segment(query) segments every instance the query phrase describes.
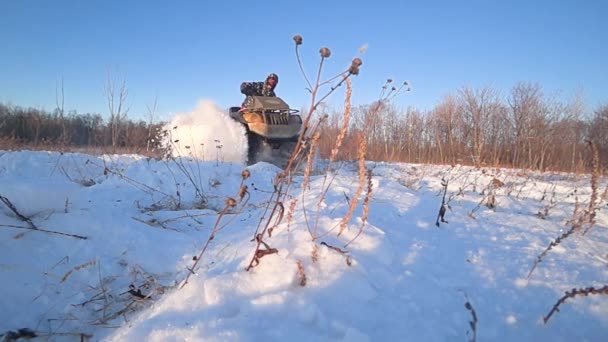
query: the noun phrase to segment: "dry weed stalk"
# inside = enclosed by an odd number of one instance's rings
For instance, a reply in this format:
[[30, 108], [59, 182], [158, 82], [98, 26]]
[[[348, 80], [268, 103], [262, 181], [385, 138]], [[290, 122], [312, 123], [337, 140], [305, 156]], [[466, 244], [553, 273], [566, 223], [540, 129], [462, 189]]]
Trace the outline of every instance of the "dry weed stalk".
[[349, 242], [345, 244], [345, 248], [358, 238], [363, 231], [368, 219], [369, 213], [369, 204], [371, 199], [372, 193], [373, 184], [372, 179], [372, 171], [367, 169], [367, 189], [363, 204], [362, 222], [360, 228], [358, 232]]
[[340, 249], [340, 248], [330, 245], [325, 242], [321, 242], [321, 246], [322, 245], [328, 248], [333, 251], [334, 251], [345, 257], [345, 261], [348, 266], [352, 266], [352, 259], [348, 251]]
[[[549, 211], [554, 208], [557, 204], [558, 202], [556, 199], [556, 184], [552, 182], [551, 189], [551, 196], [549, 200], [549, 203], [545, 205], [542, 211], [538, 211], [536, 215], [540, 218], [542, 219], [546, 219], [549, 215]], [[545, 199], [547, 190], [546, 189], [541, 198], [541, 202]]]
[[317, 202], [315, 221], [313, 231], [311, 234], [313, 240], [317, 239], [318, 226], [320, 215], [321, 207], [327, 193], [336, 175], [334, 172], [328, 185], [328, 177], [331, 169], [331, 165], [337, 156], [347, 133], [349, 125], [351, 113], [351, 107], [352, 85], [350, 79], [347, 79], [345, 83], [346, 85], [346, 89], [344, 107], [345, 105], [343, 120], [341, 129], [331, 153], [325, 172], [319, 198]]
[[[268, 231], [272, 231], [273, 227], [280, 223], [284, 212], [283, 202], [287, 199], [293, 176], [304, 156], [309, 137], [314, 137], [319, 125], [311, 127], [310, 120], [320, 104], [353, 75], [358, 75], [362, 62], [360, 58], [353, 58], [351, 65], [348, 69], [325, 81], [320, 80], [325, 60], [330, 57], [331, 53], [328, 48], [322, 48], [320, 51], [321, 58], [318, 69], [315, 84], [311, 83], [306, 75], [299, 53], [299, 48], [302, 44], [303, 39], [299, 34], [293, 37], [295, 44], [295, 52], [300, 69], [308, 85], [311, 96], [311, 104], [309, 109], [303, 120], [302, 128], [294, 149], [284, 170], [281, 177], [277, 178], [275, 184], [274, 191], [264, 213], [270, 211], [268, 218], [262, 217], [254, 235], [257, 245], [254, 252], [247, 270], [259, 264], [260, 258], [266, 255], [276, 253], [276, 249], [270, 248], [262, 239]], [[330, 83], [336, 81], [324, 95], [319, 95], [322, 86]], [[260, 233], [258, 233], [263, 220], [266, 220]], [[261, 249], [263, 245], [267, 249]]]
[[297, 202], [297, 198], [296, 200], [295, 198], [291, 200], [290, 203], [287, 214], [287, 229], [289, 232], [289, 230], [295, 209]]
[[41, 229], [35, 225], [31, 218], [22, 215], [14, 205], [7, 197], [0, 195], [0, 199], [15, 215], [18, 218], [22, 221], [26, 222], [30, 226], [21, 226], [4, 224], [0, 224], [0, 228], [1, 227], [32, 230], [47, 233], [65, 236], [71, 237], [84, 240], [88, 239], [87, 237], [75, 234], [66, 233], [52, 230]]
[[589, 203], [585, 214], [588, 218], [588, 224], [587, 228], [583, 231], [583, 235], [587, 234], [588, 231], [594, 226], [595, 222], [595, 217], [599, 202], [598, 197], [599, 180], [601, 173], [601, 168], [600, 164], [599, 151], [596, 145], [592, 141], [588, 141], [589, 144], [592, 150], [592, 163], [591, 186], [591, 193]]
[[312, 250], [311, 253], [311, 258], [313, 262], [317, 262], [319, 257], [318, 256], [318, 249], [316, 244], [313, 244]]
[[303, 287], [306, 286], [307, 282], [307, 278], [305, 272], [302, 262], [299, 259], [297, 262], [298, 271], [297, 273], [299, 281], [299, 285]]
[[351, 218], [358, 203], [359, 197], [361, 194], [365, 185], [366, 174], [365, 165], [366, 140], [364, 136], [360, 134], [359, 138], [358, 161], [359, 174], [358, 181], [358, 187], [353, 197], [347, 212], [340, 222], [340, 227], [339, 231], [337, 235], [340, 236], [343, 232]]
[[[465, 308], [470, 312], [471, 316], [471, 321], [469, 321], [469, 325], [471, 330], [471, 334], [469, 337], [469, 341], [471, 342], [475, 342], [476, 340], [476, 326], [478, 321], [476, 312], [475, 311], [472, 305], [468, 299], [467, 300], [465, 304]], [[467, 331], [467, 335], [469, 335], [469, 331]]]
[[436, 221], [436, 226], [439, 227], [440, 225], [440, 220], [444, 223], [449, 223], [444, 218], [447, 210], [446, 205], [446, 197], [448, 185], [448, 180], [444, 179], [442, 179], [443, 194], [442, 201], [441, 205], [439, 209]]
[[[317, 145], [319, 141], [320, 136], [320, 132], [316, 132], [313, 137], [311, 147], [308, 154], [307, 163], [304, 172], [304, 178], [302, 184], [302, 203], [306, 203], [305, 197], [306, 193], [306, 189], [308, 188], [310, 180], [310, 176], [312, 171], [312, 167], [314, 158], [314, 150]], [[306, 207], [303, 205], [303, 212], [305, 220], [306, 220], [307, 228], [313, 239], [314, 239], [314, 234], [309, 225], [307, 215]]]
[[554, 304], [549, 313], [545, 316], [543, 318], [545, 325], [547, 322], [555, 312], [559, 312], [559, 306], [565, 302], [569, 298], [573, 298], [577, 296], [602, 295], [608, 295], [608, 285], [604, 285], [603, 287], [599, 288], [592, 287], [582, 288], [578, 289], [574, 288], [570, 291], [566, 291], [564, 296], [563, 296]]
[[201, 250], [198, 255], [193, 258], [194, 262], [192, 267], [188, 268], [188, 274], [185, 279], [180, 288], [181, 289], [187, 284], [189, 279], [192, 274], [195, 274], [195, 270], [203, 255], [211, 243], [214, 239], [216, 234], [221, 228], [219, 224], [226, 213], [233, 209], [237, 204], [236, 200], [232, 198], [228, 198], [225, 203], [224, 209], [220, 212], [212, 230], [211, 231], [208, 238], [206, 242]]
[[33, 230], [39, 230], [39, 228], [35, 225], [31, 219], [31, 218], [25, 216], [21, 214], [13, 204], [7, 197], [0, 195], [0, 199], [16, 216], [18, 218], [22, 221], [27, 223]]
[[347, 79], [346, 84], [346, 88], [344, 106], [344, 114], [341, 128], [336, 140], [335, 144], [331, 151], [330, 155], [327, 169], [329, 169], [332, 163], [336, 158], [342, 145], [344, 139], [347, 133], [350, 122], [351, 111], [351, 107], [352, 85], [350, 79]]
[[481, 191], [484, 195], [480, 201], [468, 214], [469, 217], [475, 219], [474, 213], [483, 205], [490, 209], [495, 209], [497, 204], [495, 194], [496, 183], [494, 179], [488, 183], [488, 185]]
[[[597, 204], [597, 193], [599, 173], [599, 155], [595, 146], [591, 141], [589, 143], [594, 153], [593, 153], [592, 161], [594, 168], [591, 179], [591, 187], [592, 191], [589, 203], [586, 209], [582, 211], [579, 208], [578, 196], [576, 198], [575, 207], [574, 207], [572, 219], [567, 223], [572, 226], [567, 231], [559, 236], [555, 241], [551, 241], [548, 247], [538, 256], [529, 272], [528, 279], [537, 266], [548, 253], [551, 249], [559, 244], [565, 239], [578, 231], [583, 231], [583, 235], [591, 229], [595, 223], [595, 216], [598, 209]], [[586, 226], [586, 230], [582, 228]], [[596, 165], [598, 170], [595, 170]]]
[[61, 278], [60, 283], [62, 283], [66, 281], [72, 273], [80, 270], [87, 267], [95, 265], [97, 261], [95, 260], [97, 259], [93, 259], [87, 262], [76, 266], [70, 270]]

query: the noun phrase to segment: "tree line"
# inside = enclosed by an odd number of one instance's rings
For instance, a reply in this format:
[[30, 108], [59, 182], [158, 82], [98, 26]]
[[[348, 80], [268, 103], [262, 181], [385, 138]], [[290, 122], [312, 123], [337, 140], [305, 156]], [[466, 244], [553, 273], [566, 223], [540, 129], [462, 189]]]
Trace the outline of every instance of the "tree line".
[[[426, 111], [410, 108], [399, 111], [391, 102], [381, 101], [353, 108], [348, 129], [348, 140], [339, 157], [343, 159], [355, 159], [357, 152], [356, 135], [363, 131], [364, 123], [372, 126], [365, 138], [368, 146], [367, 159], [379, 161], [511, 167], [545, 171], [547, 170], [573, 172], [589, 171], [592, 150], [590, 142], [597, 148], [603, 169], [608, 169], [608, 105], [600, 105], [589, 113], [580, 96], [566, 102], [544, 94], [541, 86], [534, 83], [521, 82], [515, 85], [506, 97], [500, 96], [496, 89], [485, 87], [475, 89], [465, 87], [445, 97], [430, 110]], [[343, 110], [330, 110], [326, 109], [319, 113], [327, 116], [320, 140], [321, 155], [329, 155], [341, 126], [344, 115]]]
[[26, 147], [38, 148], [77, 147], [103, 147], [126, 148], [137, 150], [156, 148], [155, 136], [162, 123], [154, 123], [141, 121], [134, 121], [126, 118], [105, 121], [100, 114], [79, 114], [74, 111], [65, 113], [59, 108], [49, 112], [41, 109], [21, 107], [0, 103], [0, 149], [8, 149]]
[[[589, 112], [580, 96], [566, 102], [544, 94], [541, 85], [523, 82], [515, 85], [507, 96], [500, 96], [497, 90], [489, 87], [475, 88], [463, 88], [443, 98], [430, 110], [422, 111], [412, 107], [400, 111], [390, 101], [380, 101], [352, 108], [345, 143], [337, 159], [352, 160], [357, 159], [357, 137], [364, 131], [364, 125], [370, 126], [365, 137], [367, 144], [367, 159], [376, 161], [493, 166], [573, 172], [589, 171], [590, 167], [590, 141], [598, 149], [603, 170], [608, 169], [608, 105], [600, 105]], [[66, 114], [60, 105], [50, 113], [40, 109], [14, 106], [0, 103], [0, 149], [20, 148], [25, 146], [51, 149], [55, 147], [103, 147], [124, 148], [151, 154], [158, 152], [158, 134], [164, 122], [131, 121], [120, 108], [111, 111], [109, 120], [105, 121], [100, 114], [79, 114], [73, 111]], [[322, 157], [330, 156], [337, 134], [343, 129], [344, 111], [322, 107], [317, 114], [325, 118], [320, 129], [319, 149]], [[117, 103], [122, 103], [122, 96]]]

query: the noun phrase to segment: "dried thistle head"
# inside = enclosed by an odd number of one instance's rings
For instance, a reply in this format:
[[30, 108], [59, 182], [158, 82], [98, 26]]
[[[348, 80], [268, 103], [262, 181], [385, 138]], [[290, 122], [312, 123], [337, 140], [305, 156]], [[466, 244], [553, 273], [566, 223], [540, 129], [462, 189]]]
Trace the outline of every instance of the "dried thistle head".
[[349, 71], [350, 74], [357, 75], [359, 74], [359, 68], [362, 64], [362, 60], [361, 59], [357, 57], [358, 58], [354, 58], [348, 71]]
[[230, 197], [226, 199], [225, 203], [227, 207], [235, 207], [237, 205], [237, 201], [234, 198]]
[[388, 78], [386, 82], [387, 83], [392, 83], [393, 80], [389, 78]]
[[321, 57], [325, 58], [329, 58], [331, 54], [331, 53], [330, 49], [326, 47], [322, 47], [319, 52], [320, 52], [321, 56]]
[[242, 171], [241, 175], [243, 180], [245, 180], [249, 178], [250, 176], [250, 171], [247, 169], [246, 169]]
[[242, 200], [247, 193], [248, 193], [248, 189], [247, 185], [243, 185], [240, 189], [239, 192], [239, 196], [241, 200]]
[[301, 35], [295, 35], [293, 38], [294, 41], [296, 45], [301, 45], [303, 40]]

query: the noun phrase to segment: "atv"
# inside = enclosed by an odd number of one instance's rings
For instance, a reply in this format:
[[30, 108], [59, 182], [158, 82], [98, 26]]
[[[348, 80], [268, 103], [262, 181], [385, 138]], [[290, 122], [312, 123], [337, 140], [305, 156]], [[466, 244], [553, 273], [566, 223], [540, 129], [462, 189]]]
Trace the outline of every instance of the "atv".
[[279, 97], [250, 96], [246, 100], [247, 107], [231, 107], [229, 111], [230, 117], [245, 126], [248, 142], [247, 164], [251, 165], [261, 161], [271, 163], [282, 168], [286, 166], [298, 140], [302, 126], [302, 120], [298, 110], [292, 109]]

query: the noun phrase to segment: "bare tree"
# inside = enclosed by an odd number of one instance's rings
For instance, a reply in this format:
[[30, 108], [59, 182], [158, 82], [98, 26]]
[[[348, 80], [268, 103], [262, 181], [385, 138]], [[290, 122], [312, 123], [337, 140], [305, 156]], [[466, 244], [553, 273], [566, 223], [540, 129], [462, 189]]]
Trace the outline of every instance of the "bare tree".
[[151, 107], [147, 104], [148, 118], [149, 119], [148, 126], [148, 134], [147, 138], [146, 151], [150, 152], [150, 144], [153, 137], [153, 127], [156, 115], [158, 95], [155, 95], [154, 100]]
[[[510, 121], [514, 136], [515, 141], [513, 146], [512, 165], [519, 167], [531, 167], [532, 152], [531, 131], [531, 120], [541, 109], [541, 103], [542, 99], [541, 87], [537, 84], [533, 84], [520, 82], [513, 87], [509, 100], [510, 112]], [[526, 153], [528, 157], [526, 163], [524, 160]]]
[[459, 102], [455, 97], [450, 95], [443, 98], [441, 102], [432, 110], [430, 114], [431, 118], [429, 122], [432, 126], [432, 134], [438, 150], [439, 158], [442, 163], [458, 163], [460, 158], [462, 140], [460, 138], [462, 135], [461, 128], [463, 127], [462, 122], [462, 115], [463, 110]]
[[127, 106], [126, 102], [128, 95], [125, 80], [120, 81], [118, 88], [117, 88], [115, 79], [111, 77], [108, 71], [104, 91], [107, 100], [110, 117], [111, 144], [113, 148], [117, 147], [120, 135], [121, 123], [126, 120], [129, 109]]
[[467, 134], [470, 151], [473, 164], [478, 166], [482, 164], [486, 146], [486, 133], [490, 123], [492, 110], [497, 102], [498, 102], [496, 92], [488, 87], [480, 88], [474, 90], [465, 86], [460, 92], [460, 98], [462, 102], [463, 112], [468, 129]]
[[69, 143], [70, 137], [67, 128], [67, 121], [65, 117], [65, 112], [64, 105], [65, 101], [64, 88], [64, 82], [62, 76], [60, 89], [56, 84], [56, 111], [59, 117], [61, 127], [61, 131], [59, 139], [60, 144], [64, 145]]

